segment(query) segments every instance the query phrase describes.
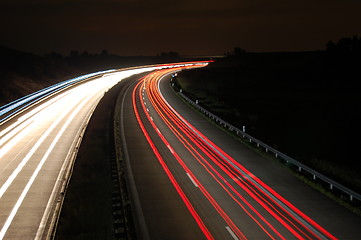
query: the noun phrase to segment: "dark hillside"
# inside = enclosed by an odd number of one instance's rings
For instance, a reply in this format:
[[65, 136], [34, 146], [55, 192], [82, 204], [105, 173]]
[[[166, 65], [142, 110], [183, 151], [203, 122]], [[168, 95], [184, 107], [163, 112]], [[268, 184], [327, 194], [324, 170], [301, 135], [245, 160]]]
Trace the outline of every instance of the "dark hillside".
[[29, 53], [22, 52], [12, 49], [0, 46], [0, 106], [26, 95], [61, 81], [80, 75], [82, 72], [66, 63], [62, 57], [55, 54], [44, 56], [40, 56]]
[[361, 143], [361, 92], [357, 82], [361, 79], [361, 67], [360, 54], [353, 52], [335, 52], [330, 50], [326, 51], [291, 53], [244, 53], [218, 60], [205, 68], [185, 71], [178, 75], [178, 82], [185, 92], [194, 99], [198, 99], [200, 104], [238, 127], [245, 125], [248, 133], [281, 151], [307, 164], [348, 185], [361, 191], [361, 173], [357, 170], [361, 168], [361, 157], [358, 150]]
[[35, 55], [35, 54], [18, 51], [7, 47], [0, 46], [0, 106], [26, 95], [51, 85], [83, 74], [95, 72], [102, 70], [116, 69], [144, 65], [182, 61], [178, 54], [173, 52], [167, 53], [163, 53], [159, 56], [119, 56], [109, 53], [105, 50], [98, 54], [90, 54], [86, 52], [81, 53], [72, 50], [69, 56], [63, 56], [54, 52], [44, 56]]

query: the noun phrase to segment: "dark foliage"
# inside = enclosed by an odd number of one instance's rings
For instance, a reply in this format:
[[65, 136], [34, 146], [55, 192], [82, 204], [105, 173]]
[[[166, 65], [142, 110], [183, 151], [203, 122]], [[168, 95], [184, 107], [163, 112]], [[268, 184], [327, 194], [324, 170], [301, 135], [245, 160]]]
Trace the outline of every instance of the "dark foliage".
[[[361, 93], [358, 82], [361, 78], [361, 70], [360, 52], [336, 51], [330, 49], [325, 51], [285, 53], [249, 53], [235, 54], [211, 64], [206, 68], [184, 71], [179, 76], [179, 82], [184, 90], [190, 94], [202, 104], [238, 127], [245, 125], [248, 133], [273, 146], [291, 156], [313, 167], [324, 170], [330, 165], [347, 172], [356, 179], [361, 179], [361, 175], [353, 169], [361, 169], [361, 158], [357, 148], [361, 143], [361, 111]], [[349, 41], [359, 44], [360, 39], [353, 38], [348, 40], [340, 40], [340, 44], [349, 45]], [[328, 173], [337, 179], [337, 173]]]
[[179, 54], [175, 52], [164, 53], [160, 56], [141, 56], [127, 57], [110, 54], [107, 50], [103, 50], [100, 54], [90, 54], [87, 52], [80, 53], [77, 51], [71, 51], [69, 56], [63, 56], [55, 52], [42, 56], [19, 51], [6, 47], [0, 46], [0, 105], [3, 105], [14, 100], [38, 90], [56, 83], [62, 81], [87, 73], [95, 72], [100, 70], [117, 69], [127, 67], [160, 63], [165, 63], [180, 60]]

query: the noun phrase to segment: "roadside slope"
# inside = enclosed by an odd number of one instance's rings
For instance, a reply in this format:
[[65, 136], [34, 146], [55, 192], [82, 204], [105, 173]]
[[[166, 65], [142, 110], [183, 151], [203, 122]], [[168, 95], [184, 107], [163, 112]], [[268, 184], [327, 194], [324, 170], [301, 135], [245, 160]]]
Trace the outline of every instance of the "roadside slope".
[[361, 222], [361, 218], [335, 202], [305, 184], [284, 167], [276, 162], [263, 157], [245, 145], [230, 136], [205, 119], [197, 111], [191, 111], [189, 107], [179, 98], [174, 93], [169, 84], [169, 80], [163, 80], [161, 84], [161, 89], [164, 96], [175, 109], [181, 115], [216, 144], [224, 150], [256, 176], [303, 212], [337, 237], [341, 239], [361, 239], [361, 234], [359, 227]]

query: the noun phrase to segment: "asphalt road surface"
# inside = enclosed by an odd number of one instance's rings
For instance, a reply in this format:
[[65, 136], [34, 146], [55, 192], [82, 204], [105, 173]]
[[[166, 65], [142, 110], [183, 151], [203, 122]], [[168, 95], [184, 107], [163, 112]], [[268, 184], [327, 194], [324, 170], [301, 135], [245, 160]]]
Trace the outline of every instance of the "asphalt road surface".
[[[165, 69], [153, 73], [132, 86], [125, 94], [122, 103], [122, 132], [124, 139], [122, 147], [127, 158], [127, 170], [140, 238], [146, 239], [361, 239], [360, 218], [305, 185], [286, 170], [276, 163], [261, 157], [208, 122], [182, 102], [170, 89], [167, 76], [177, 69]], [[112, 74], [77, 85], [39, 102], [1, 123], [0, 132], [0, 239], [42, 239], [47, 237], [54, 211], [61, 199], [62, 186], [67, 180], [67, 172], [71, 166], [87, 122], [98, 102], [107, 90], [129, 74], [122, 75]], [[148, 68], [132, 72], [132, 74], [152, 70]], [[159, 69], [170, 67], [163, 64]]]
[[151, 74], [141, 80], [127, 91], [122, 102], [122, 122], [127, 159], [130, 166], [128, 171], [138, 223], [139, 237], [143, 239], [361, 239], [361, 218], [304, 184], [279, 164], [263, 157], [219, 129], [192, 110], [175, 95], [169, 86], [169, 79], [174, 70], [163, 70]]
[[[42, 239], [47, 238], [50, 227], [53, 222], [55, 210], [62, 198], [62, 193], [69, 177], [68, 173], [79, 146], [82, 135], [88, 121], [95, 107], [107, 90], [123, 79], [131, 75], [150, 70], [154, 68], [140, 68], [130, 70], [103, 74], [70, 87], [63, 88], [37, 101], [33, 96], [41, 96], [42, 94], [33, 95], [30, 101], [23, 100], [27, 105], [24, 109], [17, 104], [9, 105], [7, 115], [0, 123], [0, 239]], [[17, 108], [22, 110], [17, 112]]]

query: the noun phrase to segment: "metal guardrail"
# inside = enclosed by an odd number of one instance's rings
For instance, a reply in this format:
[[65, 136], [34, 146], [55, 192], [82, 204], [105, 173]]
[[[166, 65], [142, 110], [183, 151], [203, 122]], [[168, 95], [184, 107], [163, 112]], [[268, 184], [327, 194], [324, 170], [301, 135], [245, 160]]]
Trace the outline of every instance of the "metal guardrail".
[[244, 137], [242, 138], [247, 138], [250, 143], [255, 143], [258, 147], [263, 148], [266, 152], [270, 152], [274, 154], [276, 158], [283, 159], [287, 164], [291, 164], [297, 168], [299, 172], [307, 173], [311, 175], [313, 180], [319, 179], [328, 184], [330, 190], [337, 189], [348, 196], [350, 201], [352, 201], [355, 199], [361, 201], [361, 194], [358, 193], [352, 190], [333, 180], [328, 177], [305, 165], [296, 160], [277, 150], [257, 139], [246, 133], [243, 128], [242, 131], [238, 128], [220, 118], [199, 105], [197, 100], [196, 103], [181, 92], [178, 94], [185, 100], [192, 105], [201, 112], [213, 120], [217, 123], [226, 127], [229, 131], [234, 132], [238, 135]]
[[116, 70], [108, 70], [104, 71], [101, 71], [84, 75], [77, 77], [55, 84], [43, 89], [13, 101], [7, 104], [0, 107], [0, 123], [10, 118], [14, 115], [32, 105], [44, 99], [52, 94], [56, 93], [68, 87], [76, 84], [85, 80], [91, 79], [93, 77], [101, 75], [115, 71]]

